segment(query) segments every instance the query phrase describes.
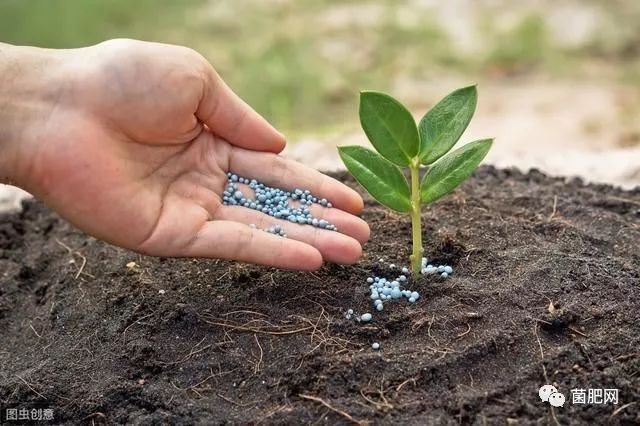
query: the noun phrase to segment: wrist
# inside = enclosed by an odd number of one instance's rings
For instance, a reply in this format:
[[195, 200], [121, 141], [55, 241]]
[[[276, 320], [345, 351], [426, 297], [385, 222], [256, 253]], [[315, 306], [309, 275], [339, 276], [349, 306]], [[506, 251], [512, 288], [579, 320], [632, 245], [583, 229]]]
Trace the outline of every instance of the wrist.
[[61, 57], [53, 50], [13, 46], [0, 43], [0, 183], [11, 184], [27, 188], [32, 159], [37, 151], [38, 144], [46, 142], [42, 129], [58, 101], [58, 94], [62, 88]]

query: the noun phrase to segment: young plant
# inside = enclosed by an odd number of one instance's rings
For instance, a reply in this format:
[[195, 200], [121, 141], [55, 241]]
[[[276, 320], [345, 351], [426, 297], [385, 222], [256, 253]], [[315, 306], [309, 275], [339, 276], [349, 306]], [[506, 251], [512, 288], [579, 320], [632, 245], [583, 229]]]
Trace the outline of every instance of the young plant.
[[[412, 271], [416, 274], [420, 272], [422, 255], [421, 205], [432, 203], [452, 191], [476, 169], [491, 147], [492, 139], [485, 139], [469, 143], [449, 153], [468, 125], [476, 108], [477, 96], [476, 86], [469, 86], [452, 92], [432, 108], [421, 120], [417, 127], [410, 112], [399, 102], [387, 94], [370, 91], [361, 92], [359, 112], [361, 124], [368, 138], [378, 153], [360, 146], [343, 146], [338, 148], [341, 159], [354, 177], [378, 202], [398, 212], [411, 214], [413, 247], [411, 258]], [[410, 186], [402, 171], [409, 168]], [[426, 172], [420, 182], [421, 166], [426, 166]]]

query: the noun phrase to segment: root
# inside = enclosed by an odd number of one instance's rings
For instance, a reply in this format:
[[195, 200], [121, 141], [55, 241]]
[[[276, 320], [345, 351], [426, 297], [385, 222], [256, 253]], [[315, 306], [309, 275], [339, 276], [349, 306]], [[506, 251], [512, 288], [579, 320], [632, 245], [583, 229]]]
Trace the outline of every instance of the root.
[[128, 330], [128, 329], [137, 324], [141, 321], [155, 314], [155, 312], [153, 312], [140, 318], [127, 326], [124, 330], [122, 334], [123, 336], [123, 343], [126, 343], [126, 333]]
[[265, 423], [267, 419], [269, 419], [275, 415], [276, 414], [282, 412], [291, 412], [293, 409], [288, 405], [280, 405], [282, 406], [277, 406], [274, 408], [268, 411], [258, 420], [256, 424], [261, 424]]
[[263, 360], [263, 350], [258, 339], [257, 334], [253, 334], [257, 345], [258, 346], [260, 355], [258, 360], [254, 368], [254, 374], [257, 374], [261, 369], [262, 364]]
[[411, 378], [404, 381], [396, 387], [395, 391], [397, 395], [401, 390], [407, 383], [412, 382], [415, 387], [416, 383], [416, 378]]
[[[294, 358], [300, 359], [295, 370], [301, 369], [307, 358], [316, 351], [321, 350], [334, 356], [360, 346], [349, 340], [332, 334], [332, 328], [333, 320], [321, 304], [311, 301], [319, 306], [320, 311], [317, 317], [312, 319], [296, 315], [290, 316], [295, 320], [286, 322], [282, 325], [272, 323], [262, 318], [248, 318], [243, 322], [229, 318], [233, 313], [221, 314], [226, 318], [216, 318], [204, 313], [198, 316], [205, 323], [221, 327], [225, 337], [225, 342], [233, 342], [229, 333], [234, 332], [252, 333], [259, 351], [258, 355], [251, 355], [255, 360], [253, 365], [254, 375], [265, 369], [264, 358], [264, 350], [259, 338], [259, 334], [274, 336], [287, 336], [301, 334], [309, 336], [309, 349]], [[258, 312], [244, 310], [233, 312], [240, 314], [252, 314], [260, 316], [267, 316]]]
[[[249, 332], [255, 334], [262, 334], [280, 336], [297, 334], [301, 333], [309, 335], [310, 343], [315, 345], [308, 352], [303, 355], [303, 358], [309, 355], [321, 347], [331, 347], [336, 349], [336, 353], [345, 350], [353, 343], [349, 340], [337, 337], [331, 335], [330, 327], [333, 322], [322, 305], [318, 304], [321, 309], [320, 313], [316, 319], [311, 319], [301, 316], [293, 316], [299, 321], [297, 325], [292, 324], [279, 326], [263, 319], [251, 319], [244, 323], [232, 321], [227, 318], [211, 318], [205, 315], [200, 316], [202, 320], [206, 323], [223, 327], [226, 335], [228, 330], [233, 330], [243, 332]], [[248, 311], [233, 311], [236, 313], [248, 313], [263, 316], [267, 316], [258, 312]], [[222, 314], [228, 316], [233, 313]]]
[[412, 332], [415, 332], [421, 328], [424, 324], [428, 322], [429, 324], [429, 329], [430, 331], [432, 321], [434, 317], [435, 319], [435, 315], [434, 314], [431, 320], [429, 320], [427, 316], [421, 316], [419, 319], [412, 321]]
[[340, 415], [356, 425], [369, 425], [369, 421], [361, 420], [355, 418], [346, 412], [336, 408], [323, 399], [315, 396], [304, 394], [299, 394], [299, 398], [300, 397], [304, 399], [313, 401], [317, 402], [321, 404], [330, 410]]
[[566, 327], [571, 331], [575, 333], [584, 337], [589, 337], [584, 333], [571, 326]]
[[245, 314], [251, 314], [260, 316], [265, 317], [268, 315], [257, 312], [248, 310], [236, 310], [238, 311], [233, 311], [222, 314], [223, 316], [227, 316], [236, 314], [240, 313]]
[[471, 326], [467, 323], [467, 330], [464, 332], [457, 335], [458, 338], [461, 338], [468, 334], [471, 330]]
[[98, 417], [102, 419], [106, 422], [107, 422], [107, 417], [104, 413], [100, 412], [94, 412], [81, 419], [81, 421], [84, 421], [90, 419], [92, 420], [92, 424], [96, 424], [95, 423], [93, 419], [94, 417]]
[[544, 354], [542, 345], [539, 337], [538, 330], [538, 326], [536, 323], [534, 326], [534, 334], [536, 338], [539, 347], [541, 360], [541, 364], [543, 372], [543, 375], [545, 379], [545, 384], [549, 384], [549, 380], [547, 374], [546, 368], [544, 364]]
[[190, 350], [190, 352], [181, 359], [177, 361], [169, 362], [168, 363], [162, 362], [161, 363], [168, 366], [170, 365], [174, 365], [182, 363], [187, 361], [190, 360], [192, 356], [201, 352], [211, 347], [212, 345], [210, 344], [201, 348], [196, 350], [196, 348], [202, 344], [206, 338], [207, 337], [205, 337]]
[[36, 335], [38, 338], [42, 338], [41, 334], [37, 332], [35, 328], [34, 328], [32, 324], [29, 324], [29, 326]]
[[211, 388], [199, 389], [199, 388], [210, 380], [223, 375], [229, 374], [236, 370], [225, 371], [221, 371], [217, 373], [213, 373], [211, 367], [209, 370], [210, 374], [205, 378], [199, 382], [193, 385], [186, 387], [187, 388], [182, 388], [176, 385], [172, 382], [170, 382], [173, 387], [178, 390], [188, 392], [190, 391], [197, 394], [198, 396], [202, 397], [201, 391], [211, 390]]
[[[375, 407], [379, 411], [386, 412], [393, 409], [394, 407], [386, 398], [382, 389], [377, 389], [372, 392], [365, 392], [360, 388], [360, 394], [367, 402]], [[375, 393], [378, 397], [380, 402], [377, 402], [368, 397], [366, 393]]]
[[[322, 346], [327, 347], [334, 347], [338, 349], [338, 351], [342, 350], [346, 350], [349, 345], [353, 345], [353, 343], [349, 340], [333, 336], [330, 335], [330, 329], [331, 319], [328, 317], [323, 309], [321, 314], [317, 321], [313, 322], [309, 319], [304, 317], [298, 316], [299, 319], [304, 322], [309, 324], [313, 331], [310, 336], [310, 343], [314, 343], [314, 340], [318, 342], [315, 347], [306, 353], [305, 356], [309, 355]], [[323, 317], [325, 321], [325, 326], [323, 330], [318, 329], [318, 325]]]
[[29, 389], [37, 395], [45, 400], [47, 400], [47, 399], [44, 395], [37, 391], [24, 379], [20, 376], [16, 374], [16, 377], [22, 381]]
[[262, 401], [255, 401], [248, 403], [239, 403], [219, 393], [216, 393], [216, 397], [217, 396], [227, 402], [236, 406], [241, 407], [249, 407], [254, 406], [260, 402]]
[[617, 415], [622, 411], [627, 408], [636, 404], [637, 402], [638, 401], [634, 401], [621, 406], [615, 410], [613, 412], [610, 417], [611, 418], [615, 417]]
[[439, 343], [431, 333], [431, 330], [433, 325], [435, 321], [435, 314], [433, 314], [432, 318], [429, 322], [429, 324], [427, 332], [428, 336], [432, 339], [437, 346], [439, 346]]
[[[538, 330], [539, 325], [536, 322], [534, 325], [534, 333], [539, 347], [541, 360], [541, 364], [545, 380], [545, 384], [549, 384], [549, 381], [545, 365], [544, 364], [544, 354], [542, 345], [539, 337]], [[552, 418], [557, 426], [561, 426], [555, 414], [555, 410], [554, 410], [553, 406], [550, 406], [550, 413]]]
[[74, 277], [74, 280], [77, 280], [81, 274], [85, 274], [91, 278], [95, 278], [95, 276], [91, 274], [84, 272], [84, 269], [87, 263], [86, 257], [79, 251], [75, 251], [65, 244], [56, 238], [56, 243], [65, 248], [72, 257], [73, 264], [75, 260], [74, 256], [78, 256], [82, 261], [81, 265], [78, 269]]
[[250, 327], [245, 324], [234, 324], [226, 322], [222, 322], [218, 320], [209, 320], [203, 319], [203, 321], [209, 324], [240, 331], [242, 331], [262, 334], [279, 335], [288, 335], [300, 333], [311, 329], [311, 326], [296, 328], [279, 327], [265, 328]]

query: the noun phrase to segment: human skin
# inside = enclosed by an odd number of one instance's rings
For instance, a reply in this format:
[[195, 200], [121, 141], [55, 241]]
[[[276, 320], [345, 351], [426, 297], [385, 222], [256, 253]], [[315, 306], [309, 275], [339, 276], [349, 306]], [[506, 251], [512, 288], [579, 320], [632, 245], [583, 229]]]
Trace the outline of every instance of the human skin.
[[[232, 92], [201, 54], [184, 47], [131, 40], [110, 40], [84, 49], [54, 50], [0, 44], [0, 183], [12, 184], [27, 190], [81, 230], [107, 242], [145, 254], [157, 256], [223, 258], [290, 269], [311, 270], [319, 268], [324, 261], [352, 264], [362, 255], [361, 245], [369, 238], [368, 224], [358, 217], [364, 205], [359, 194], [334, 179], [279, 155], [285, 146], [285, 137]], [[223, 205], [221, 199], [229, 171], [284, 189], [302, 188], [331, 201], [335, 208], [312, 207], [314, 215], [337, 225], [340, 233], [276, 220], [263, 213], [241, 207]], [[286, 239], [248, 226], [252, 223], [261, 229], [280, 222], [288, 235]]]

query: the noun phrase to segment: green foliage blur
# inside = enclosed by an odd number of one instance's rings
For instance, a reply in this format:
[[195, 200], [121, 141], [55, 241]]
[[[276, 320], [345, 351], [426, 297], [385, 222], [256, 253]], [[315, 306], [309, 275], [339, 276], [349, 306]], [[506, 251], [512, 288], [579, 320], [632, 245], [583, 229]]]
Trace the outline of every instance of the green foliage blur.
[[145, 38], [163, 38], [169, 41], [172, 37], [167, 30], [175, 28], [187, 18], [188, 11], [204, 3], [200, 0], [138, 0], [132, 1], [120, 0], [0, 0], [0, 38], [4, 42], [55, 48], [78, 47], [97, 43], [106, 39], [120, 37]]
[[[522, 78], [533, 74], [574, 78], [589, 71], [593, 62], [620, 65], [614, 76], [636, 83], [640, 80], [640, 24], [640, 11], [633, 0], [613, 0], [610, 6], [592, 0], [584, 3], [602, 17], [610, 31], [592, 30], [578, 45], [564, 46], [552, 37], [545, 9], [533, 10], [526, 7], [508, 12], [515, 17], [504, 25], [496, 17], [499, 12], [490, 0], [469, 1], [469, 8], [461, 8], [451, 15], [438, 15], [427, 7], [418, 7], [421, 1], [381, 0], [0, 0], [0, 42], [59, 48], [86, 46], [117, 36], [188, 45], [206, 56], [229, 84], [258, 111], [287, 133], [321, 132], [357, 124], [357, 94], [363, 88], [397, 93], [397, 87], [407, 83], [452, 78], [469, 83], [490, 79]], [[460, 22], [456, 19], [470, 14], [472, 18]]]

